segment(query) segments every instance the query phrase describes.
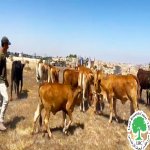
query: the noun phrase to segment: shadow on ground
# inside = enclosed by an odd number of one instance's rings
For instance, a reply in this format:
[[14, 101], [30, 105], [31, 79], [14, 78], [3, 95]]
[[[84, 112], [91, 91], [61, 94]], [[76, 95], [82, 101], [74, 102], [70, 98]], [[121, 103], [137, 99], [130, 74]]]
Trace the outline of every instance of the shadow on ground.
[[17, 124], [21, 121], [25, 119], [25, 117], [23, 116], [18, 116], [20, 117], [17, 116], [13, 118], [13, 119], [6, 123], [6, 126], [11, 129], [15, 129]]
[[[118, 123], [123, 124], [125, 124], [127, 127], [128, 123], [128, 120], [125, 120], [121, 118], [119, 116], [117, 117], [118, 119]], [[106, 118], [108, 118], [108, 122], [109, 121], [109, 117], [111, 117], [107, 114], [104, 114], [103, 112], [102, 116]], [[116, 122], [115, 116], [114, 118], [113, 116], [112, 121]]]
[[[75, 124], [70, 126], [68, 130], [69, 134], [73, 135], [74, 134], [75, 130], [79, 128], [84, 129], [84, 124], [82, 123], [75, 123]], [[58, 131], [62, 132], [63, 131], [63, 127], [58, 127], [54, 128], [51, 128], [51, 132], [56, 132]]]
[[23, 99], [27, 99], [28, 95], [28, 92], [30, 91], [26, 90], [22, 90], [21, 94], [20, 92], [20, 97], [18, 98]]

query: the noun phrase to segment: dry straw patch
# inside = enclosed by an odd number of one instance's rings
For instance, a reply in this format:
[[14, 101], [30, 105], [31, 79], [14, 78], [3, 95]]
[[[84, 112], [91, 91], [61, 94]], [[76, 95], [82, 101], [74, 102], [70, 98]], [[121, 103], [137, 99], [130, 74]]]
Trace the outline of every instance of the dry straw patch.
[[[38, 86], [35, 79], [35, 66], [28, 72], [24, 71], [24, 83], [23, 90], [26, 91], [24, 98], [19, 100], [15, 100], [9, 103], [8, 108], [6, 112], [6, 124], [8, 128], [8, 131], [4, 133], [0, 132], [0, 150], [44, 150], [48, 149], [55, 150], [74, 150], [78, 149], [79, 150], [83, 149], [88, 150], [98, 150], [96, 149], [107, 150], [109, 149], [114, 150], [130, 150], [131, 148], [127, 139], [127, 126], [123, 120], [121, 123], [116, 123], [115, 121], [110, 125], [108, 125], [109, 108], [107, 102], [105, 102], [104, 115], [100, 116], [94, 114], [90, 108], [87, 112], [83, 113], [79, 112], [79, 107], [76, 107], [73, 113], [73, 123], [70, 128], [69, 132], [69, 136], [64, 135], [62, 132], [62, 113], [60, 112], [55, 115], [51, 115], [50, 122], [50, 127], [53, 135], [50, 141], [47, 137], [43, 137], [39, 132], [39, 134], [31, 135], [33, 120], [34, 113], [36, 109], [38, 102]], [[124, 106], [118, 100], [117, 105], [117, 112], [120, 118], [127, 120], [129, 116], [129, 112], [130, 110], [128, 101]], [[150, 117], [150, 113], [149, 108], [144, 105], [145, 104], [140, 104], [140, 108]], [[145, 99], [145, 92], [142, 97]], [[10, 80], [10, 73], [8, 77]], [[147, 149], [150, 149], [149, 145]]]

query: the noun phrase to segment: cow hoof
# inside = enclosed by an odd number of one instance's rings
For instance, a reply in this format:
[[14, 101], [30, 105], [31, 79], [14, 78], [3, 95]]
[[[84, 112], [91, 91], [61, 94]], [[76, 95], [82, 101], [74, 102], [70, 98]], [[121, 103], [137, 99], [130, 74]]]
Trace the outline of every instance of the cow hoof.
[[103, 115], [103, 112], [102, 111], [98, 111], [98, 115]]
[[119, 123], [119, 121], [116, 117], [116, 122]]
[[103, 115], [103, 112], [101, 111], [96, 111], [95, 109], [94, 113], [97, 115]]
[[66, 136], [67, 134], [68, 133], [66, 128], [63, 128], [63, 132]]
[[85, 110], [83, 108], [82, 112], [85, 113]]
[[109, 120], [108, 124], [109, 122], [109, 126], [112, 122], [112, 120]]
[[14, 99], [10, 98], [10, 102], [11, 101]]
[[98, 115], [98, 112], [96, 111], [93, 112], [97, 115]]
[[42, 137], [45, 137], [45, 133], [42, 133]]
[[64, 133], [66, 136], [68, 132], [66, 131]]
[[49, 139], [53, 138], [52, 137], [51, 133], [50, 136], [47, 132], [46, 137]]
[[81, 110], [80, 108], [80, 112], [83, 112], [82, 108]]
[[32, 130], [31, 135], [34, 135], [36, 133], [33, 131]]
[[65, 133], [66, 129], [67, 128], [63, 128], [63, 133]]

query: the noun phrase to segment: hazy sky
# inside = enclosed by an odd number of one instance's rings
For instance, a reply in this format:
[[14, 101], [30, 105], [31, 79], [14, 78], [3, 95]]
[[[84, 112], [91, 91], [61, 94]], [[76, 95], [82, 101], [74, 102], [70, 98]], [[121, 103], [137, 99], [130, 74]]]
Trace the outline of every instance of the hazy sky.
[[70, 53], [79, 55], [85, 57], [89, 57], [112, 62], [141, 63], [150, 63], [150, 0], [4, 0], [0, 0], [0, 38], [4, 35], [8, 37], [12, 44], [9, 50], [13, 52], [21, 52], [46, 56], [68, 56]]

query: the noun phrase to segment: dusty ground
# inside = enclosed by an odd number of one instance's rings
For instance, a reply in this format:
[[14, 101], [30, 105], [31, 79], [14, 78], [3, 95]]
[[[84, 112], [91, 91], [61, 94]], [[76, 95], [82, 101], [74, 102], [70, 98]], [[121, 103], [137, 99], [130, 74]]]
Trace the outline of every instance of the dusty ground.
[[[74, 122], [70, 128], [68, 136], [63, 134], [61, 125], [62, 123], [62, 116], [60, 111], [55, 116], [51, 115], [50, 125], [53, 136], [50, 140], [46, 137], [42, 137], [42, 133], [31, 135], [32, 126], [34, 113], [36, 109], [38, 101], [38, 92], [37, 94], [38, 86], [36, 83], [35, 76], [35, 70], [33, 69], [30, 71], [24, 70], [24, 84], [23, 88], [22, 97], [20, 100], [15, 100], [9, 103], [5, 118], [8, 129], [6, 132], [0, 132], [0, 150], [20, 150], [24, 149], [31, 150], [44, 150], [48, 149], [53, 150], [53, 149], [58, 150], [82, 150], [95, 150], [99, 149], [114, 150], [126, 150], [131, 149], [129, 143], [127, 139], [127, 122], [129, 115], [129, 105], [128, 101], [124, 106], [118, 100], [117, 106], [117, 110], [118, 114], [122, 119], [120, 123], [113, 121], [111, 125], [108, 124], [108, 119], [109, 111], [107, 102], [105, 103], [104, 116], [94, 115], [92, 109], [89, 109], [86, 113], [82, 113], [79, 111], [79, 107], [76, 107], [73, 113]], [[140, 104], [140, 109], [144, 111], [150, 118], [150, 109], [143, 104]], [[145, 92], [143, 92], [143, 97], [145, 100]], [[150, 149], [149, 145], [146, 149]], [[10, 75], [7, 77], [10, 78]]]

